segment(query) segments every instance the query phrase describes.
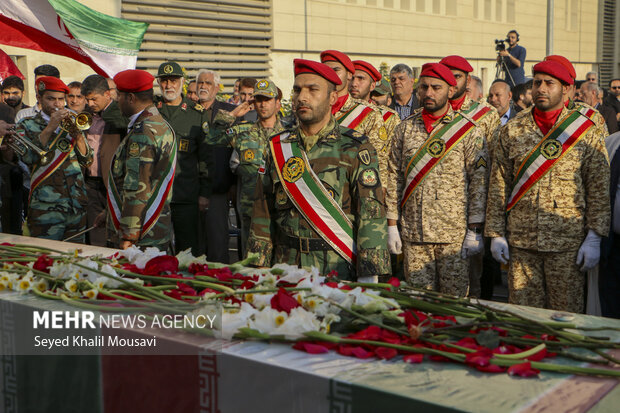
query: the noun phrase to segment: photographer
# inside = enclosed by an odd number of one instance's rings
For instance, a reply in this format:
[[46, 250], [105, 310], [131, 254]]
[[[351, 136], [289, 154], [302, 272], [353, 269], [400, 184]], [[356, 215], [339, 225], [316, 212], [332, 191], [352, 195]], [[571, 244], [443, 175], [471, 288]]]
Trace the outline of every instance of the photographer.
[[524, 69], [524, 63], [526, 56], [526, 49], [523, 47], [517, 44], [519, 40], [519, 35], [515, 29], [508, 32], [506, 41], [509, 45], [508, 49], [499, 50], [497, 60], [501, 63], [503, 59], [502, 69], [505, 73], [505, 79], [511, 87], [525, 82]]

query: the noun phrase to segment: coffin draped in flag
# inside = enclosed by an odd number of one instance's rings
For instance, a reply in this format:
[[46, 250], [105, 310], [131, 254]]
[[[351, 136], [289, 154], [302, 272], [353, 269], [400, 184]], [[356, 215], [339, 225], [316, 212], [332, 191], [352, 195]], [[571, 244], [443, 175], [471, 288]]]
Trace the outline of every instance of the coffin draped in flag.
[[2, 0], [0, 4], [0, 43], [12, 46], [30, 49], [66, 56], [86, 64], [103, 76], [111, 77], [125, 69], [135, 68], [138, 51], [148, 24], [135, 22], [106, 15], [91, 9], [73, 0]]

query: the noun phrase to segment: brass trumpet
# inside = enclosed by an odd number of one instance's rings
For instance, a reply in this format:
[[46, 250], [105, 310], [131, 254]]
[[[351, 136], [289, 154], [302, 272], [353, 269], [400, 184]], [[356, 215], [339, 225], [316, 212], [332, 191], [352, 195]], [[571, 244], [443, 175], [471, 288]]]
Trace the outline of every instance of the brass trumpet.
[[[6, 136], [10, 136], [11, 140], [7, 142], [7, 146], [11, 148], [16, 153], [22, 158], [27, 153], [29, 149], [35, 151], [40, 158], [39, 165], [46, 165], [50, 160], [49, 152], [42, 149], [32, 142], [28, 133], [24, 128], [23, 131], [26, 136], [23, 136], [14, 129], [10, 129]], [[4, 136], [0, 136], [0, 146], [4, 138]]]
[[60, 128], [65, 131], [70, 132], [74, 127], [81, 131], [87, 130], [91, 127], [92, 123], [92, 115], [87, 112], [76, 113], [70, 110], [71, 113], [60, 122]]

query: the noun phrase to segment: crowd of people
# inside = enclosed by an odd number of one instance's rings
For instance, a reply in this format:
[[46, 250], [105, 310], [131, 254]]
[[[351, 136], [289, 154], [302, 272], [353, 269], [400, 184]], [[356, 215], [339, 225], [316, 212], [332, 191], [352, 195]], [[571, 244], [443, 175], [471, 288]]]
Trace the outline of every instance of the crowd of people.
[[[620, 230], [619, 152], [620, 79], [612, 80], [606, 92], [598, 85], [596, 76], [579, 83], [572, 63], [555, 54], [534, 65], [531, 79], [494, 80], [485, 100], [481, 82], [465, 58], [453, 55], [423, 66], [417, 80], [410, 66], [397, 63], [385, 77], [370, 62], [350, 59], [344, 52], [325, 50], [318, 61], [294, 59], [295, 76], [290, 114], [282, 110], [282, 91], [269, 79], [239, 78], [228, 102], [218, 97], [221, 80], [217, 72], [205, 68], [188, 80], [178, 62], [162, 62], [155, 76], [141, 70], [125, 70], [111, 79], [94, 74], [65, 86], [57, 69], [46, 64], [34, 70], [36, 105], [28, 108], [22, 101], [24, 86], [20, 78], [10, 77], [2, 81], [0, 135], [4, 135], [1, 167], [2, 231], [21, 234], [24, 215], [24, 235], [120, 248], [153, 247], [177, 253], [189, 248], [194, 255], [206, 254], [210, 261], [229, 262], [229, 207], [234, 204], [239, 228], [240, 254], [258, 253], [258, 267], [282, 262], [308, 267], [346, 279], [373, 282], [387, 280], [402, 253], [402, 278], [412, 285], [455, 295], [490, 298], [493, 282], [500, 277], [500, 264], [507, 265], [509, 302], [575, 312], [585, 311], [587, 272], [598, 268], [602, 314], [619, 318]], [[518, 33], [508, 33], [516, 44]]]

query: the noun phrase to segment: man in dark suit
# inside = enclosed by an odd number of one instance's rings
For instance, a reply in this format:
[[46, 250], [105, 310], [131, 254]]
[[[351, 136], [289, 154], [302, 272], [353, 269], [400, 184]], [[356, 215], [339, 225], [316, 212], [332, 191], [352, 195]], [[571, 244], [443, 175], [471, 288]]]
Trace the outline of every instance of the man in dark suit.
[[616, 114], [614, 109], [602, 103], [603, 90], [595, 83], [591, 82], [584, 82], [579, 89], [579, 96], [582, 101], [599, 111], [605, 120], [609, 134], [614, 133], [618, 131], [618, 123], [616, 118]]
[[606, 105], [613, 108], [616, 114], [616, 119], [620, 124], [620, 78], [612, 79], [609, 83], [609, 94], [605, 97], [604, 102]]
[[612, 215], [609, 236], [602, 239], [601, 248], [601, 260], [599, 266], [599, 291], [602, 315], [606, 317], [620, 318], [620, 132], [617, 132], [606, 139], [606, 145], [610, 161], [610, 199]]
[[505, 125], [508, 121], [516, 116], [517, 112], [512, 105], [512, 94], [511, 89], [508, 83], [501, 79], [496, 79], [492, 84], [489, 91], [488, 103], [496, 108], [500, 117], [501, 125]]

